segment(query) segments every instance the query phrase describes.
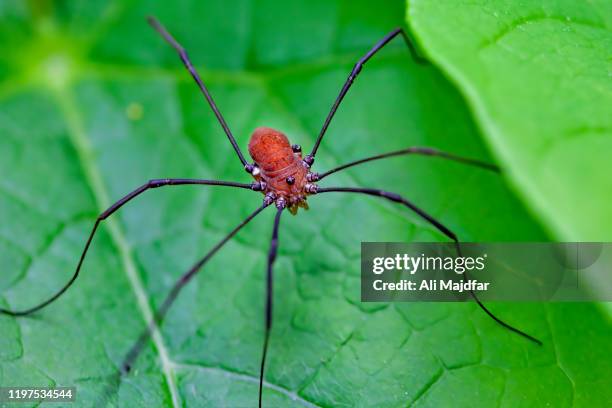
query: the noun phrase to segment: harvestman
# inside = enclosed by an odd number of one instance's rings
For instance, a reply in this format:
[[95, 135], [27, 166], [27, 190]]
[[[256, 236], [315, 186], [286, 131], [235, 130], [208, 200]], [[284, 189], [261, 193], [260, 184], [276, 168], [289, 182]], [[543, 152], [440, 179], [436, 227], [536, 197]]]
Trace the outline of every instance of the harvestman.
[[[26, 310], [18, 311], [0, 309], [0, 313], [16, 316], [28, 315], [45, 307], [60, 297], [76, 280], [93, 238], [101, 222], [109, 217], [127, 203], [149, 189], [175, 185], [206, 185], [232, 187], [252, 190], [264, 194], [263, 204], [239, 224], [177, 281], [150, 323], [126, 356], [121, 367], [122, 373], [129, 372], [135, 360], [146, 344], [153, 326], [161, 323], [168, 310], [181, 290], [215, 253], [242, 228], [267, 207], [275, 204], [276, 210], [267, 262], [265, 319], [265, 334], [260, 368], [259, 389], [259, 407], [262, 403], [262, 385], [269, 338], [272, 322], [273, 282], [273, 265], [277, 256], [280, 218], [286, 208], [294, 215], [299, 208], [308, 208], [306, 200], [309, 195], [334, 192], [355, 193], [379, 197], [405, 206], [429, 223], [454, 242], [460, 255], [459, 239], [453, 232], [433, 217], [406, 199], [394, 193], [372, 188], [336, 187], [321, 188], [317, 182], [332, 174], [350, 167], [376, 160], [410, 154], [433, 156], [475, 166], [492, 171], [499, 171], [497, 167], [480, 161], [425, 147], [413, 147], [361, 159], [345, 164], [322, 173], [311, 172], [317, 150], [336, 111], [365, 63], [394, 38], [401, 35], [413, 59], [420, 64], [428, 63], [418, 53], [404, 30], [397, 28], [384, 37], [355, 64], [325, 120], [311, 152], [303, 158], [300, 145], [291, 145], [284, 134], [274, 129], [262, 127], [255, 129], [247, 146], [254, 163], [248, 163], [212, 97], [189, 59], [185, 50], [154, 17], [147, 19], [152, 26], [178, 53], [181, 60], [197, 84], [213, 111], [245, 169], [256, 180], [250, 184], [224, 181], [196, 179], [157, 179], [151, 180], [129, 193], [99, 215], [87, 240], [73, 276], [59, 291], [42, 303]], [[499, 319], [483, 305], [472, 290], [471, 294], [481, 309], [502, 326], [540, 345], [540, 341]]]

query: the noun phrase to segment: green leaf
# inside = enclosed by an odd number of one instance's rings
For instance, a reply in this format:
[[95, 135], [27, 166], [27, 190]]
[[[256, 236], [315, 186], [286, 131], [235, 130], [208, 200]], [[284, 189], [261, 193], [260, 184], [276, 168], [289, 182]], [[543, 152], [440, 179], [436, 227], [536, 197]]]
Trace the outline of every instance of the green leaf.
[[[7, 50], [0, 55], [0, 172], [1, 306], [20, 310], [48, 297], [70, 277], [96, 215], [150, 177], [194, 177], [249, 181], [224, 134], [174, 53], [144, 22], [145, 14], [156, 14], [187, 48], [243, 148], [256, 125], [278, 127], [308, 150], [353, 63], [375, 42], [403, 20], [403, 3], [386, 1], [373, 13], [369, 2], [302, 1], [285, 4], [269, 1], [231, 3], [191, 1], [154, 5], [149, 2], [76, 2], [53, 3], [12, 1], [0, 3], [0, 40]], [[359, 302], [359, 253], [361, 240], [445, 240], [432, 227], [393, 204], [353, 195], [324, 194], [310, 198], [311, 211], [282, 217], [280, 255], [275, 268], [275, 309], [264, 393], [265, 406], [304, 406], [509, 405], [602, 405], [611, 395], [592, 388], [604, 384], [609, 368], [609, 332], [604, 318], [593, 305], [491, 304], [498, 315], [545, 341], [541, 349], [502, 329], [473, 304], [364, 304]], [[113, 216], [99, 231], [77, 283], [58, 301], [34, 316], [19, 319], [0, 316], [0, 385], [77, 386], [77, 406], [255, 406], [263, 334], [264, 272], [273, 212], [267, 211], [242, 230], [185, 289], [129, 376], [116, 375], [121, 361], [176, 278], [262, 202], [260, 194], [213, 187], [174, 187], [148, 192]], [[323, 170], [351, 159], [412, 145], [427, 145], [491, 161], [461, 97], [435, 68], [414, 65], [400, 41], [369, 62], [344, 102], [317, 155], [317, 169]], [[416, 156], [372, 164], [330, 177], [323, 185], [359, 185], [385, 188], [405, 195], [440, 219], [466, 241], [543, 240], [547, 238], [496, 174]]]
[[612, 80], [612, 2], [605, 0], [582, 2], [569, 0], [508, 2], [499, 0], [453, 1], [411, 0], [409, 4], [408, 16], [417, 36], [429, 55], [452, 79], [466, 96], [490, 145], [502, 162], [512, 182], [535, 213], [560, 240], [579, 241], [606, 241], [612, 237], [612, 207], [609, 202], [612, 185], [610, 174], [610, 156], [612, 152]]

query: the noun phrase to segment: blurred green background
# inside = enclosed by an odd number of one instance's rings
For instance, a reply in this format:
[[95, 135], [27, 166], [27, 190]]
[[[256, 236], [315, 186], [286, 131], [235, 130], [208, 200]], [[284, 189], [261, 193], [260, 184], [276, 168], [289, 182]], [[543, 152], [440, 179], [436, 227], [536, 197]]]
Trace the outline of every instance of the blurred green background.
[[[156, 15], [189, 52], [245, 153], [250, 132], [257, 126], [275, 127], [309, 150], [338, 91], [355, 61], [392, 28], [405, 25], [405, 4], [400, 1], [236, 1], [99, 1], [0, 1], [0, 172], [0, 305], [23, 309], [49, 296], [70, 277], [94, 218], [114, 201], [152, 177], [190, 177], [249, 181], [215, 118], [175, 54], [145, 22], [145, 15]], [[416, 216], [388, 202], [353, 195], [327, 194], [310, 198], [311, 211], [283, 217], [275, 281], [275, 307], [264, 394], [265, 406], [544, 406], [601, 406], [612, 397], [605, 386], [610, 372], [609, 317], [593, 304], [495, 304], [490, 307], [502, 318], [545, 341], [540, 348], [500, 328], [473, 304], [362, 304], [359, 300], [360, 241], [446, 240]], [[242, 230], [186, 288], [130, 376], [118, 378], [117, 366], [177, 277], [261, 203], [261, 194], [210, 187], [173, 187], [149, 192], [120, 211], [99, 231], [78, 282], [60, 300], [33, 317], [16, 319], [0, 316], [0, 385], [77, 386], [77, 406], [255, 406], [263, 335], [264, 270], [274, 211], [267, 211]], [[368, 64], [343, 103], [319, 151], [315, 170], [320, 171], [363, 156], [414, 145], [426, 145], [497, 163], [511, 174], [515, 171], [489, 153], [485, 138], [456, 85], [434, 66], [416, 66], [399, 40]], [[528, 195], [514, 193], [515, 179], [428, 158], [399, 158], [355, 168], [331, 177], [321, 185], [378, 187], [401, 193], [448, 225], [464, 241], [535, 241], [561, 239], [550, 224], [532, 215]], [[426, 34], [416, 33], [427, 55]]]

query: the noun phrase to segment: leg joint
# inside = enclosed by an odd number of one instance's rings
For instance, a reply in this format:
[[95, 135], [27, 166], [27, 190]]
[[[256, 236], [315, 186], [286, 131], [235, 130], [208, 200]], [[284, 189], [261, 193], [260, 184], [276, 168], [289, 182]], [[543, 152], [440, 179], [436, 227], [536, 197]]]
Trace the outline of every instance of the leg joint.
[[304, 156], [303, 162], [310, 168], [313, 164], [315, 160], [313, 156], [311, 154]]
[[148, 186], [150, 188], [156, 188], [161, 187], [172, 183], [171, 182], [169, 179], [151, 179], [150, 181], [149, 179]]
[[365, 62], [366, 61], [359, 60], [354, 66], [349, 77], [351, 81], [360, 73], [362, 69]]

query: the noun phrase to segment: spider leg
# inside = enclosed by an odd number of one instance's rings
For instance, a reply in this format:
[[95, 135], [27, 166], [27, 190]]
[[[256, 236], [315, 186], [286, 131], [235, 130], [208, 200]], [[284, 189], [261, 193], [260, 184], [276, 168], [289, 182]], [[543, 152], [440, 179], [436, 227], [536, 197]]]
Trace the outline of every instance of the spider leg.
[[134, 362], [143, 349], [155, 326], [161, 324], [167, 312], [183, 288], [220, 249], [246, 225], [270, 204], [265, 203], [252, 213], [214, 246], [206, 255], [199, 260], [186, 272], [180, 277], [174, 285], [162, 304], [147, 327], [141, 334], [138, 339], [126, 355], [121, 365], [121, 372], [126, 373], [130, 371]]
[[193, 78], [208, 102], [216, 117], [223, 129], [239, 158], [242, 164], [248, 172], [252, 171], [251, 165], [247, 162], [240, 149], [232, 133], [208, 90], [204, 84], [188, 56], [185, 50], [172, 36], [156, 18], [152, 17], [148, 17], [147, 20], [152, 27], [164, 38], [164, 40], [176, 50], [182, 62]]
[[325, 133], [339, 106], [356, 78], [368, 60], [392, 40], [400, 34], [405, 42], [414, 61], [421, 65], [430, 63], [418, 53], [416, 47], [407, 34], [402, 28], [397, 28], [389, 33], [370, 49], [354, 66], [335, 101], [332, 106], [330, 111], [327, 116], [311, 152], [303, 160], [310, 166], [314, 163], [314, 159], [319, 146]]
[[[458, 238], [453, 232], [433, 217], [409, 201], [405, 199], [398, 194], [381, 190], [368, 188], [334, 187], [329, 188], [318, 188], [317, 193], [334, 192], [341, 192], [358, 193], [385, 198], [386, 199], [404, 205], [413, 211], [432, 225], [455, 243], [458, 254], [461, 255], [461, 252]], [[478, 298], [474, 291], [470, 290], [471, 295], [482, 310], [488, 314], [492, 319], [505, 328], [539, 345], [543, 345], [541, 341], [534, 337], [512, 326], [495, 316]], [[467, 275], [464, 274], [464, 278], [468, 279]]]
[[347, 163], [322, 173], [313, 173], [312, 177], [312, 181], [317, 181], [332, 174], [350, 167], [365, 163], [372, 161], [403, 155], [420, 155], [436, 157], [469, 165], [496, 172], [500, 171], [498, 166], [478, 160], [464, 157], [432, 148], [426, 147], [411, 147], [404, 149], [368, 157]]
[[265, 335], [262, 355], [260, 368], [259, 391], [259, 408], [262, 408], [262, 390], [266, 357], [270, 332], [272, 324], [273, 289], [273, 265], [276, 259], [278, 244], [278, 233], [280, 222], [280, 218], [284, 207], [279, 207], [275, 217], [271, 242], [268, 255], [266, 295], [265, 324]]
[[57, 292], [48, 299], [41, 303], [28, 309], [20, 311], [16, 311], [0, 308], [0, 314], [6, 314], [12, 316], [25, 316], [40, 310], [54, 301], [58, 298], [74, 283], [78, 276], [92, 241], [100, 223], [106, 219], [118, 210], [124, 205], [144, 192], [150, 189], [174, 185], [207, 185], [224, 186], [249, 189], [257, 189], [256, 183], [248, 184], [223, 181], [195, 179], [153, 179], [144, 184], [123, 197], [98, 216], [87, 240], [74, 273], [70, 280]]

